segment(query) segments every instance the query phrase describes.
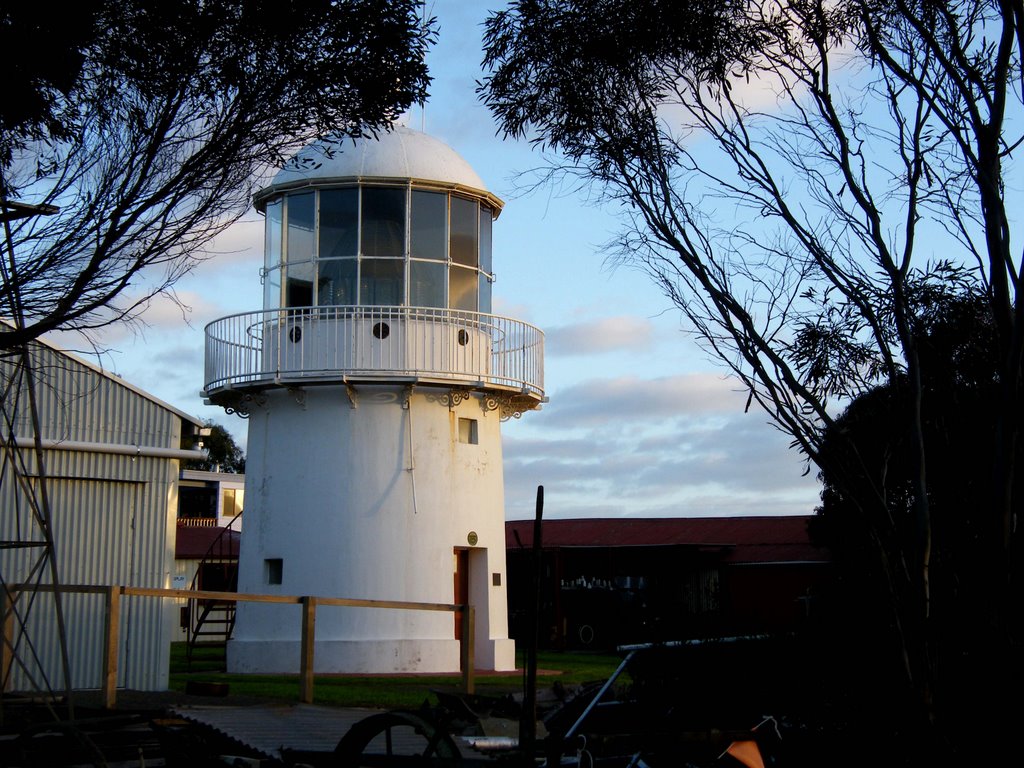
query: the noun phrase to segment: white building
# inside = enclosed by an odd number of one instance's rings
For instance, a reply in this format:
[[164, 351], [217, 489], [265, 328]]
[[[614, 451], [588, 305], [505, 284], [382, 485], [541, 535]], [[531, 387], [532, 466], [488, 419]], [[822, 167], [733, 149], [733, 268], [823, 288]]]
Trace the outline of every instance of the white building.
[[[180, 461], [204, 456], [190, 447], [201, 422], [90, 363], [40, 340], [30, 344], [38, 403], [45, 472], [59, 582], [65, 585], [115, 585], [169, 589], [173, 571]], [[0, 469], [0, 574], [5, 586], [53, 582], [49, 568], [38, 569], [44, 536], [32, 513], [32, 496], [38, 498], [40, 469], [36, 459], [24, 372], [16, 355], [0, 356], [0, 377], [6, 414], [15, 416], [11, 425], [4, 424], [4, 440], [10, 448]], [[13, 633], [4, 660], [9, 663], [6, 690], [36, 691], [64, 687], [53, 593], [24, 591], [17, 598], [15, 615], [5, 616]], [[178, 614], [170, 601], [145, 597], [124, 597], [121, 606], [118, 685], [141, 690], [163, 690], [167, 688], [169, 647]], [[100, 687], [105, 619], [103, 594], [66, 594], [63, 604], [72, 688]], [[15, 472], [15, 460], [25, 463]]]
[[[242, 526], [245, 475], [240, 474], [183, 469], [179, 485], [179, 498], [175, 555], [175, 569], [172, 579], [172, 588], [212, 591], [237, 591], [238, 537]], [[186, 643], [193, 632], [204, 632], [197, 640], [205, 642], [222, 640], [234, 614], [234, 604], [226, 604], [205, 616], [212, 621], [211, 626], [196, 626], [202, 616], [204, 604], [198, 606], [195, 600], [174, 600], [179, 612], [179, 622], [172, 639]]]
[[[503, 205], [451, 148], [421, 133], [401, 127], [376, 139], [340, 143], [331, 154], [310, 146], [255, 199], [266, 218], [265, 310], [224, 318], [208, 325], [206, 392], [211, 401], [249, 416], [245, 525], [240, 554], [239, 591], [439, 603], [468, 602], [476, 607], [476, 667], [512, 670], [515, 650], [507, 629], [501, 420], [537, 407], [543, 400], [543, 334], [525, 323], [491, 314], [491, 228]], [[456, 671], [459, 667], [459, 643], [453, 614], [356, 608], [321, 608], [317, 615], [315, 658], [317, 671]], [[228, 652], [232, 671], [293, 672], [298, 668], [300, 629], [296, 607], [242, 604]]]

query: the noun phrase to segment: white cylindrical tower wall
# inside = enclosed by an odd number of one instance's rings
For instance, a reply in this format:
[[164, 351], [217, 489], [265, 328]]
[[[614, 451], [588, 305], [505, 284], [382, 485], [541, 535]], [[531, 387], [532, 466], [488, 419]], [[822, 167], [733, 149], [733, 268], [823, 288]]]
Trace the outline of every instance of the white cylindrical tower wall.
[[[470, 601], [477, 607], [476, 665], [488, 669], [514, 669], [513, 646], [507, 635], [503, 497], [499, 413], [476, 396], [451, 405], [449, 391], [394, 386], [366, 386], [353, 393], [344, 387], [325, 386], [299, 391], [275, 390], [250, 416], [246, 521], [239, 578], [240, 591], [439, 603], [453, 603], [455, 550], [468, 549]], [[459, 668], [459, 647], [451, 613], [323, 606], [317, 610], [317, 670], [450, 672]], [[298, 662], [300, 629], [296, 606], [241, 604], [230, 656], [233, 671], [293, 672]]]

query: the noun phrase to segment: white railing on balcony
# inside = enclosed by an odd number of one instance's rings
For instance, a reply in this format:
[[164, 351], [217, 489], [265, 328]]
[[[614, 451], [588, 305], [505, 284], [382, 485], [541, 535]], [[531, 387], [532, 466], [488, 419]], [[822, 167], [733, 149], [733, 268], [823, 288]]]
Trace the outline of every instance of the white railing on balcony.
[[485, 388], [511, 389], [538, 398], [543, 398], [543, 332], [521, 321], [492, 315], [446, 309], [379, 306], [293, 307], [240, 314], [219, 319], [206, 325], [206, 393], [211, 396], [222, 390], [309, 380], [415, 378], [436, 379]]

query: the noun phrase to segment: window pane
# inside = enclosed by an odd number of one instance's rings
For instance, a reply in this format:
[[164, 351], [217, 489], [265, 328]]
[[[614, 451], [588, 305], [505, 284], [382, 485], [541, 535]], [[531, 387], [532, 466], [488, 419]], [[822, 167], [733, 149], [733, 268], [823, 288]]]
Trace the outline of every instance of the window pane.
[[405, 205], [406, 189], [370, 188], [362, 188], [362, 255], [369, 256], [403, 257], [405, 253]]
[[410, 248], [412, 258], [418, 258], [440, 260], [446, 260], [447, 222], [447, 194], [419, 191], [412, 191], [412, 198]]
[[264, 309], [275, 309], [282, 306], [281, 287], [281, 267], [275, 267], [265, 274], [264, 283]]
[[486, 314], [492, 313], [491, 292], [491, 282], [485, 274], [479, 274], [479, 311]]
[[280, 199], [266, 205], [265, 236], [265, 266], [268, 270], [281, 263], [282, 225], [282, 203]]
[[307, 261], [298, 264], [290, 263], [285, 267], [286, 277], [286, 306], [293, 307], [301, 307], [310, 306], [314, 304], [313, 287], [313, 261]]
[[378, 305], [397, 306], [403, 304], [404, 294], [403, 277], [405, 262], [401, 260], [389, 259], [363, 259], [361, 263], [360, 292], [360, 303], [366, 305]]
[[357, 303], [356, 291], [357, 261], [353, 259], [333, 259], [319, 262], [318, 293], [318, 306], [334, 306], [353, 305]]
[[295, 262], [311, 260], [314, 254], [315, 193], [310, 192], [301, 194], [287, 196], [287, 220], [286, 259], [290, 262]]
[[476, 202], [462, 198], [451, 197], [451, 220], [450, 255], [453, 262], [474, 267], [478, 265], [478, 244], [477, 240], [478, 220], [478, 207]]
[[477, 271], [453, 266], [450, 269], [449, 292], [450, 290], [449, 308], [454, 309], [473, 311], [477, 311]]
[[354, 257], [358, 252], [358, 198], [359, 190], [355, 188], [320, 191], [319, 258]]
[[491, 247], [492, 235], [492, 209], [481, 205], [480, 212], [480, 228], [479, 232], [480, 242], [480, 270], [489, 274], [492, 272], [492, 251]]
[[410, 265], [410, 305], [422, 307], [445, 307], [444, 291], [445, 287], [446, 265], [439, 263], [412, 261]]

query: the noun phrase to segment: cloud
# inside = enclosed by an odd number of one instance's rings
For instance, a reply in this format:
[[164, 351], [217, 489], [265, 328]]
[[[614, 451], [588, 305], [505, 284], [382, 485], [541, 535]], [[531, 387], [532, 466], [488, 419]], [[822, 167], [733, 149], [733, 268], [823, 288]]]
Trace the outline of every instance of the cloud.
[[153, 297], [142, 316], [145, 325], [153, 329], [181, 329], [189, 326], [201, 328], [205, 323], [221, 315], [225, 314], [220, 305], [208, 301], [206, 297], [192, 290], [177, 290], [173, 295], [161, 294]]
[[255, 212], [251, 212], [243, 218], [231, 225], [214, 239], [207, 250], [207, 259], [202, 267], [206, 269], [223, 267], [236, 268], [239, 263], [251, 263], [262, 266], [264, 249], [264, 218]]
[[560, 326], [546, 329], [546, 349], [551, 353], [562, 357], [600, 354], [622, 350], [634, 352], [648, 349], [653, 342], [654, 330], [652, 323], [648, 319], [632, 316], [617, 316]]
[[742, 411], [745, 401], [737, 383], [713, 373], [694, 373], [674, 376], [647, 379], [631, 376], [612, 378], [591, 379], [562, 390], [552, 392], [550, 405], [545, 407], [545, 421], [553, 426], [585, 426], [614, 421], [624, 425], [630, 419], [675, 418], [687, 414], [733, 413]]
[[633, 514], [647, 516], [731, 514], [808, 514], [817, 503], [818, 485], [813, 475], [805, 476], [805, 460], [789, 446], [790, 439], [772, 426], [761, 411], [744, 412], [745, 399], [735, 383], [709, 372], [649, 379], [627, 377], [591, 380], [562, 391], [546, 409], [506, 432], [504, 443], [507, 511], [510, 517], [529, 517], [537, 484], [545, 485], [551, 510], [561, 516]]

